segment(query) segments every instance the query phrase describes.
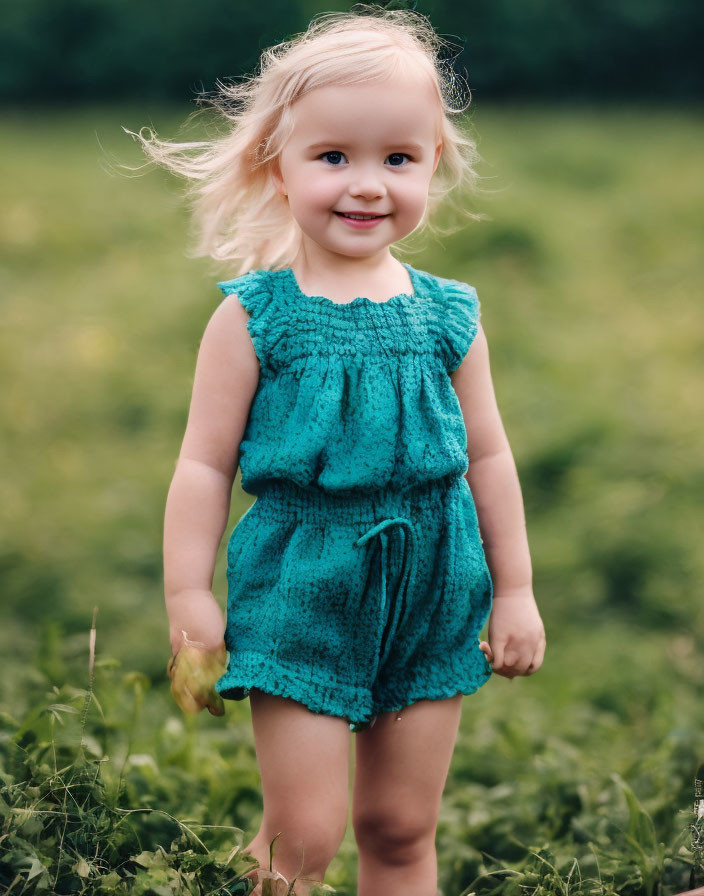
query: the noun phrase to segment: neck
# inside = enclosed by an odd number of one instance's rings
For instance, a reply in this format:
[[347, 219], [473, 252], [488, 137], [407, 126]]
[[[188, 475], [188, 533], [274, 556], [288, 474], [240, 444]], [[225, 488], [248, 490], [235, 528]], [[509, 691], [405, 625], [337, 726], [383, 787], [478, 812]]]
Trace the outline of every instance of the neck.
[[388, 247], [369, 256], [351, 257], [330, 252], [314, 244], [310, 246], [305, 241], [291, 266], [295, 273], [305, 279], [320, 279], [355, 280], [367, 282], [386, 276], [398, 271], [399, 263], [392, 255]]

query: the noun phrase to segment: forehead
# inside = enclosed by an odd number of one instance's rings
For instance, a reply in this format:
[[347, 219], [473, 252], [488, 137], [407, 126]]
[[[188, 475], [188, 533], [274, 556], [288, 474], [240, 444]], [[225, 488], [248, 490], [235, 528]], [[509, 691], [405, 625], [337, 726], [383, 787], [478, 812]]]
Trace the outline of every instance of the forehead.
[[426, 78], [404, 76], [400, 78], [349, 85], [319, 87], [311, 90], [296, 101], [291, 108], [294, 123], [291, 138], [299, 143], [330, 138], [352, 140], [362, 137], [372, 140], [377, 139], [393, 142], [402, 138], [417, 141], [433, 141], [438, 136], [442, 111], [440, 101], [433, 87]]

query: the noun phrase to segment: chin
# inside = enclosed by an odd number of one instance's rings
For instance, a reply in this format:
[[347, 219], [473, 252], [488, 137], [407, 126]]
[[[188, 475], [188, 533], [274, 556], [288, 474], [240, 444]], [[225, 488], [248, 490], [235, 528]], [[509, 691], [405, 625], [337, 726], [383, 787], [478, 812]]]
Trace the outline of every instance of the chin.
[[346, 256], [352, 258], [365, 258], [382, 252], [393, 244], [389, 243], [389, 244], [370, 246], [361, 246], [357, 248], [343, 248], [335, 250], [337, 254]]

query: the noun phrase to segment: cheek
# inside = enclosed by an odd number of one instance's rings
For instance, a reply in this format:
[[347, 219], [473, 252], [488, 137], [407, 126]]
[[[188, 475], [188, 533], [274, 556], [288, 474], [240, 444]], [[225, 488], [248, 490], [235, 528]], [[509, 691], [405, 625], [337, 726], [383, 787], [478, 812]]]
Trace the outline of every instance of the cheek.
[[407, 179], [397, 192], [399, 206], [403, 208], [407, 213], [420, 216], [423, 212], [427, 203], [429, 182], [427, 177], [425, 175]]
[[329, 200], [338, 196], [340, 191], [340, 183], [338, 178], [331, 172], [316, 170], [309, 171], [304, 181], [304, 188], [308, 193], [312, 199], [318, 202], [324, 202]]
[[331, 178], [308, 172], [305, 176], [299, 177], [295, 191], [295, 203], [302, 212], [314, 212], [327, 210], [336, 203], [340, 190]]

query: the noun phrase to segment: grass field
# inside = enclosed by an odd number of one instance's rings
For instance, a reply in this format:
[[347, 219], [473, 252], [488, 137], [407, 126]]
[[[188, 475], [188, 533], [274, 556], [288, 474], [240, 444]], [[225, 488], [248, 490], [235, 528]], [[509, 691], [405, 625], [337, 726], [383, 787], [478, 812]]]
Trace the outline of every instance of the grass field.
[[[442, 896], [471, 892], [671, 894], [686, 889], [692, 857], [687, 838], [694, 772], [704, 756], [701, 696], [704, 679], [700, 505], [704, 496], [702, 304], [704, 191], [700, 168], [702, 117], [682, 110], [486, 108], [479, 105], [469, 121], [480, 139], [482, 192], [467, 201], [488, 218], [403, 257], [417, 267], [472, 283], [479, 291], [497, 394], [523, 486], [538, 602], [548, 631], [545, 664], [537, 675], [511, 682], [498, 676], [467, 699], [437, 831]], [[190, 226], [179, 183], [160, 171], [126, 178], [115, 163], [139, 164], [138, 150], [121, 129], [153, 124], [160, 136], [175, 137], [187, 110], [122, 107], [3, 114], [0, 154], [5, 184], [0, 216], [2, 463], [1, 484], [3, 603], [0, 766], [7, 788], [28, 773], [16, 755], [16, 723], [25, 725], [23, 748], [37, 750], [37, 776], [53, 738], [66, 758], [78, 744], [81, 713], [46, 709], [51, 703], [81, 708], [88, 683], [88, 635], [94, 605], [98, 607], [95, 697], [86, 716], [87, 753], [100, 763], [112, 808], [154, 807], [197, 824], [234, 825], [240, 832], [197, 828], [203, 841], [226, 852], [256, 832], [262, 808], [247, 701], [229, 704], [226, 718], [184, 719], [171, 699], [164, 670], [169, 649], [161, 583], [161, 542], [164, 502], [183, 435], [198, 344], [208, 318], [221, 299], [214, 282], [236, 274], [209, 261], [185, 258]], [[0, 886], [21, 877], [10, 892], [217, 892], [180, 887], [166, 858], [153, 858], [126, 889], [98, 880], [99, 863], [78, 869], [68, 890], [38, 867], [51, 864], [49, 848], [23, 866], [22, 844], [42, 842], [41, 815], [12, 815], [3, 789], [4, 845], [15, 843], [19, 858], [0, 861]], [[126, 838], [121, 857], [168, 846], [180, 829], [163, 815], [136, 813], [139, 848]], [[354, 894], [356, 853], [351, 829], [325, 880], [343, 894]], [[250, 502], [236, 480], [228, 534]], [[213, 586], [225, 605], [224, 539]]]

